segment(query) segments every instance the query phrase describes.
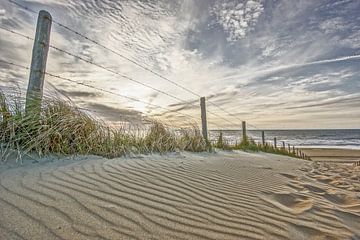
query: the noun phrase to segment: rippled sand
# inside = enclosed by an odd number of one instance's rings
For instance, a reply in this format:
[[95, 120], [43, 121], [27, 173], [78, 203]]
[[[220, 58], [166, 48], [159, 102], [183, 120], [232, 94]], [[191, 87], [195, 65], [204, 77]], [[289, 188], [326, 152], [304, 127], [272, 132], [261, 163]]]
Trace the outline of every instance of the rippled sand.
[[[71, 159], [29, 164], [25, 166], [8, 169], [4, 165], [0, 169], [0, 239], [206, 239], [360, 239], [360, 167], [344, 165], [331, 168], [327, 165], [261, 153], [222, 153], [215, 154], [174, 154], [163, 156], [154, 155], [135, 158], [105, 159], [91, 156]], [[348, 183], [338, 185], [338, 182]]]

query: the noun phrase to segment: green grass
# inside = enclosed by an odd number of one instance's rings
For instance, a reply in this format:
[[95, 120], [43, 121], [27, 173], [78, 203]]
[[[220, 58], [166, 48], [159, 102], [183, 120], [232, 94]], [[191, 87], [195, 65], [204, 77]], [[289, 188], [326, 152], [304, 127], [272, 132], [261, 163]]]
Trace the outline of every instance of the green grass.
[[19, 160], [22, 156], [35, 153], [39, 156], [54, 154], [65, 155], [80, 155], [91, 154], [111, 158], [127, 155], [131, 153], [139, 154], [156, 153], [160, 153], [186, 150], [184, 151], [199, 152], [209, 150], [209, 146], [203, 139], [198, 128], [194, 126], [189, 128], [175, 129], [170, 128], [159, 122], [155, 121], [143, 126], [136, 131], [130, 130], [123, 128], [115, 128], [75, 107], [71, 102], [55, 98], [43, 98], [41, 110], [28, 111], [26, 115], [24, 112], [24, 107], [20, 98], [16, 97], [7, 97], [4, 93], [0, 92], [0, 156], [2, 160], [6, 160], [10, 153], [16, 151]]
[[258, 151], [264, 152], [281, 155], [289, 156], [293, 157], [297, 157], [295, 153], [291, 152], [289, 152], [285, 149], [281, 148], [275, 148], [271, 145], [267, 144], [263, 145], [262, 144], [258, 144], [252, 139], [247, 137], [246, 139], [241, 141], [241, 142], [234, 145], [229, 144], [228, 142], [224, 140], [222, 132], [220, 132], [217, 142], [213, 145], [216, 148], [224, 150], [240, 150], [250, 152], [260, 152]]
[[225, 150], [232, 150], [232, 148], [228, 142], [224, 140], [226, 139], [223, 138], [223, 134], [224, 133], [220, 132], [217, 142], [213, 145], [215, 146], [213, 147]]
[[281, 148], [275, 148], [269, 145], [257, 145], [251, 138], [234, 145], [229, 144], [220, 132], [217, 142], [213, 144], [203, 138], [197, 126], [175, 129], [156, 121], [145, 124], [137, 129], [115, 128], [77, 108], [71, 101], [57, 98], [43, 97], [41, 109], [37, 108], [31, 109], [25, 114], [23, 100], [19, 95], [8, 97], [0, 90], [0, 160], [6, 160], [12, 153], [16, 153], [17, 159], [21, 159], [25, 155], [35, 154], [39, 156], [54, 155], [85, 155], [89, 154], [112, 158], [134, 154], [161, 153], [179, 151], [201, 152], [210, 151], [214, 148], [226, 150], [239, 150], [255, 152], [259, 151], [296, 157], [296, 155]]

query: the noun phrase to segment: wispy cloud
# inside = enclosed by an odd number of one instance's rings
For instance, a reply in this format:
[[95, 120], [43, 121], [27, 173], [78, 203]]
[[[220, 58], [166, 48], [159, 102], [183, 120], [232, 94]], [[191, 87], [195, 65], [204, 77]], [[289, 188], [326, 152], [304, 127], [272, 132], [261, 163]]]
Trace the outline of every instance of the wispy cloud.
[[[29, 1], [17, 0], [21, 3], [36, 10], [45, 9], [51, 12], [53, 17], [101, 43], [150, 68], [226, 109], [240, 119], [249, 120], [260, 127], [288, 127], [295, 128], [318, 127], [321, 121], [324, 127], [337, 127], [335, 119], [342, 122], [348, 127], [360, 127], [358, 120], [360, 114], [351, 100], [338, 103], [337, 99], [352, 99], [359, 88], [360, 34], [360, 2], [356, 0], [339, 1], [327, 0], [312, 1], [238, 0], [225, 1], [221, 0], [202, 1], [192, 0], [132, 1], [89, 1], [85, 3], [69, 0], [39, 0]], [[117, 121], [119, 114], [129, 114], [120, 109], [129, 110], [132, 116], [142, 118], [137, 113], [159, 116], [163, 119], [185, 122], [186, 116], [181, 117], [175, 112], [181, 112], [199, 118], [199, 105], [197, 97], [105, 50], [59, 27], [54, 24], [51, 38], [52, 44], [60, 47], [187, 101], [183, 103], [93, 66], [52, 50], [49, 55], [48, 71], [100, 88], [136, 98], [149, 103], [143, 103], [99, 93], [85, 87], [48, 77], [47, 81], [74, 100], [78, 106], [117, 113], [105, 118], [110, 121]], [[33, 37], [36, 17], [6, 1], [0, 1], [0, 24]], [[0, 43], [1, 57], [28, 66], [30, 65], [32, 43], [0, 30]], [[18, 84], [25, 88], [27, 84], [28, 72], [0, 64], [0, 85]], [[208, 109], [238, 124], [238, 119], [229, 116], [209, 103]], [[209, 116], [209, 120], [225, 127], [235, 127], [214, 116]], [[155, 108], [152, 103], [170, 109]]]

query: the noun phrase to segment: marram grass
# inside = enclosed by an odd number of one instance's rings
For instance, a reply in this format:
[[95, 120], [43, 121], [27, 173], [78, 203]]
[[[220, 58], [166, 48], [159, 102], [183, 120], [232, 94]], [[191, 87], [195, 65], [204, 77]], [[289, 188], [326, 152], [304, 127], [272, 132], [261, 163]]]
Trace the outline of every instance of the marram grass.
[[269, 153], [281, 155], [284, 155], [297, 158], [296, 154], [292, 152], [288, 152], [286, 149], [280, 148], [276, 148], [268, 144], [264, 145], [260, 144], [258, 144], [252, 139], [247, 137], [246, 139], [241, 141], [241, 142], [234, 145], [229, 144], [223, 137], [223, 135], [221, 131], [218, 138], [218, 139], [214, 146], [219, 149], [226, 150], [238, 150], [254, 152], [260, 152], [258, 151]]
[[55, 98], [43, 98], [40, 115], [30, 110], [25, 115], [20, 99], [12, 97], [8, 98], [4, 93], [0, 92], [0, 157], [3, 161], [12, 152], [16, 151], [18, 157], [29, 154], [36, 154], [40, 156], [55, 154], [66, 155], [82, 155], [91, 154], [111, 158], [127, 155], [131, 153], [139, 154], [154, 153], [160, 153], [184, 150], [194, 152], [208, 151], [208, 145], [203, 139], [197, 127], [178, 129], [174, 130], [160, 123], [155, 121], [145, 126], [137, 131], [133, 131], [122, 128], [117, 128], [110, 126], [103, 122], [76, 108], [71, 102]]
[[206, 151], [211, 151], [213, 147], [225, 150], [259, 151], [296, 157], [296, 155], [280, 148], [275, 148], [269, 145], [264, 146], [256, 144], [251, 138], [231, 146], [223, 137], [221, 132], [217, 141], [213, 146], [203, 138], [197, 126], [175, 129], [157, 121], [153, 121], [135, 129], [127, 129], [123, 127], [113, 127], [77, 108], [69, 101], [58, 98], [43, 97], [40, 113], [37, 107], [34, 111], [29, 110], [25, 115], [23, 100], [19, 94], [9, 97], [0, 90], [0, 161], [6, 159], [15, 152], [18, 160], [25, 155], [35, 154], [39, 156], [54, 155], [97, 155], [109, 158], [124, 156], [131, 154], [161, 153], [179, 151], [201, 152]]

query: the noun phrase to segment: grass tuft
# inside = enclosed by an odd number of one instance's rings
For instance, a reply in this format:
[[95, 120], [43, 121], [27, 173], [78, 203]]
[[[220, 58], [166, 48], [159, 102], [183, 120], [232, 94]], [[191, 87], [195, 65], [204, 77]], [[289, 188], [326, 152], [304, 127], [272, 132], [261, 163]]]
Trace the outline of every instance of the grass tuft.
[[291, 156], [296, 158], [297, 157], [295, 153], [291, 152], [289, 152], [285, 149], [281, 148], [275, 148], [271, 145], [267, 144], [263, 145], [262, 144], [258, 144], [252, 139], [247, 137], [247, 138], [239, 143], [234, 144], [236, 145], [231, 145], [226, 142], [223, 138], [223, 136], [221, 132], [220, 133], [217, 141], [214, 145], [215, 148], [218, 148], [224, 150], [239, 150], [251, 152], [260, 152], [258, 151], [264, 152], [281, 155]]
[[295, 153], [289, 152], [281, 148], [274, 148], [273, 146], [256, 144], [253, 140], [247, 138], [238, 144], [230, 145], [224, 138], [221, 131], [216, 143], [212, 146], [209, 141], [204, 140], [198, 127], [194, 125], [188, 128], [174, 129], [157, 121], [153, 121], [137, 129], [115, 128], [75, 107], [70, 100], [66, 101], [58, 98], [43, 98], [41, 109], [37, 108], [31, 109], [25, 114], [23, 101], [19, 96], [8, 98], [0, 89], [0, 160], [6, 160], [12, 152], [16, 152], [18, 159], [25, 155], [34, 154], [41, 156], [54, 154], [59, 155], [85, 155], [89, 154], [112, 158], [132, 154], [161, 153], [179, 151], [201, 152], [206, 151], [212, 151], [212, 147], [225, 150], [239, 150], [255, 152], [259, 151], [296, 157]]
[[232, 147], [231, 147], [229, 143], [223, 138], [223, 134], [224, 133], [220, 132], [218, 139], [214, 146], [216, 148], [222, 149], [225, 150], [231, 150], [234, 148]]
[[36, 110], [29, 110], [25, 116], [23, 105], [19, 98], [8, 99], [4, 93], [0, 91], [0, 156], [4, 161], [11, 152], [16, 151], [18, 154], [18, 158], [26, 154], [35, 153], [40, 156], [52, 154], [67, 155], [80, 155], [91, 154], [111, 158], [127, 155], [131, 153], [139, 154], [154, 153], [160, 153], [185, 150], [186, 151], [196, 152], [207, 151], [208, 147], [201, 135], [199, 129], [195, 127], [174, 130], [159, 122], [155, 121], [147, 125], [137, 131], [129, 131], [123, 128], [114, 128], [78, 109], [71, 102], [55, 98], [44, 98], [42, 104], [40, 113]]

